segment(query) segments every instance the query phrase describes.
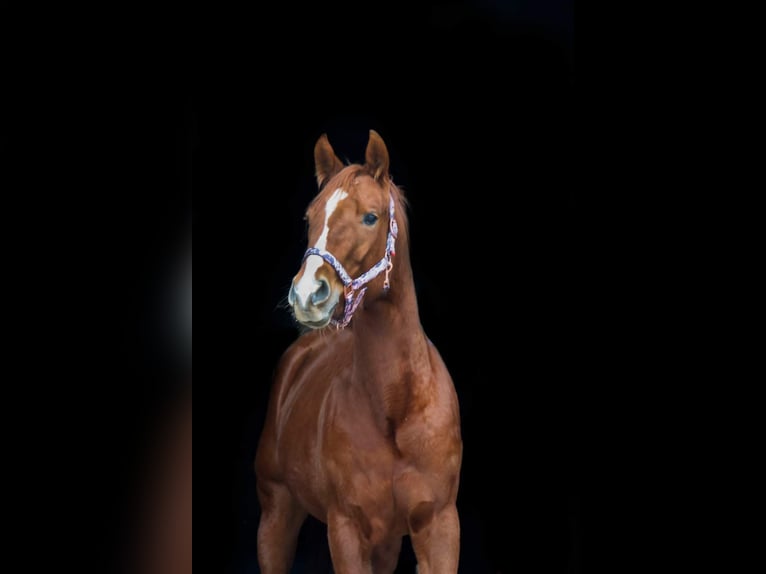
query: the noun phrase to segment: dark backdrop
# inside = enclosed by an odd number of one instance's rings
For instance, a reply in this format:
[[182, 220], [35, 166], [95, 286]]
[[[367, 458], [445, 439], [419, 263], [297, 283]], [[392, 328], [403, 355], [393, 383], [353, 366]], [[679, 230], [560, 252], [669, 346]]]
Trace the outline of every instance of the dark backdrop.
[[[564, 1], [495, 3], [489, 2], [444, 2], [419, 8], [388, 6], [340, 9], [318, 5], [306, 11], [285, 10], [232, 25], [222, 47], [200, 53], [208, 71], [199, 104], [201, 146], [194, 164], [204, 190], [196, 208], [206, 237], [213, 233], [214, 252], [205, 249], [205, 280], [221, 297], [207, 310], [226, 330], [206, 329], [201, 338], [225, 339], [223, 354], [204, 390], [216, 400], [198, 407], [196, 447], [215, 451], [218, 464], [194, 484], [199, 493], [212, 472], [216, 489], [200, 504], [213, 507], [214, 524], [195, 521], [198, 545], [209, 543], [225, 572], [258, 572], [255, 547], [258, 512], [252, 465], [275, 362], [298, 333], [282, 303], [306, 245], [303, 211], [316, 191], [311, 151], [318, 136], [326, 131], [339, 157], [362, 162], [369, 128], [377, 129], [389, 146], [393, 179], [405, 189], [411, 205], [412, 258], [423, 327], [442, 353], [454, 379], [460, 400], [465, 451], [459, 505], [462, 528], [461, 572], [578, 572], [583, 560], [583, 515], [588, 513], [586, 433], [594, 409], [589, 395], [590, 309], [599, 296], [599, 287], [589, 280], [586, 256], [589, 216], [574, 178], [579, 152], [573, 138], [575, 95], [572, 4]], [[299, 542], [296, 572], [329, 572], [324, 528], [310, 518]], [[400, 571], [414, 570], [414, 556], [405, 544]]]

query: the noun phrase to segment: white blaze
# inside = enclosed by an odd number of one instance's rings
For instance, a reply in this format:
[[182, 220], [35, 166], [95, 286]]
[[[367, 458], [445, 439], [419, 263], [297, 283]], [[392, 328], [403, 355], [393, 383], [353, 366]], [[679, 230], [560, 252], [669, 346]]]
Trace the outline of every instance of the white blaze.
[[[299, 304], [304, 307], [310, 296], [319, 287], [319, 283], [316, 278], [316, 272], [325, 260], [317, 255], [311, 255], [307, 258], [305, 270], [301, 278], [294, 286], [294, 291], [298, 299]], [[325, 205], [325, 217], [323, 230], [313, 247], [320, 249], [326, 249], [326, 245], [329, 232], [329, 220], [339, 203], [349, 195], [339, 187], [334, 192]]]

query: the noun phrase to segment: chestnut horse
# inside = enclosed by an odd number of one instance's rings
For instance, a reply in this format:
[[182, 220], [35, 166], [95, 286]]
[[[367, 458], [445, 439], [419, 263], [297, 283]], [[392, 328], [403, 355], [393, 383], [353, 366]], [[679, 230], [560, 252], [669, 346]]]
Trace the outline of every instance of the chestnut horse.
[[403, 536], [410, 534], [420, 574], [457, 572], [459, 551], [459, 523], [456, 503], [462, 454], [458, 401], [452, 380], [436, 348], [425, 335], [419, 317], [409, 253], [404, 197], [389, 176], [389, 157], [384, 141], [371, 130], [364, 165], [343, 165], [323, 134], [315, 145], [314, 156], [320, 192], [307, 209], [309, 248], [287, 296], [296, 320], [311, 329], [292, 344], [280, 359], [255, 462], [258, 495], [262, 510], [257, 543], [259, 564], [264, 574], [288, 573], [293, 559], [299, 531], [308, 513], [326, 523], [332, 561], [336, 574], [394, 572]]

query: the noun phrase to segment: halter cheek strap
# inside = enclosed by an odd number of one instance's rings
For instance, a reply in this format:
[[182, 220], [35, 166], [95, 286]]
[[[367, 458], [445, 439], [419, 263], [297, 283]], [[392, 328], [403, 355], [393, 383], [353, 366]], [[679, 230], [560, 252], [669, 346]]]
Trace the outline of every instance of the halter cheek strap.
[[393, 267], [393, 258], [395, 254], [395, 241], [398, 234], [398, 227], [395, 217], [394, 197], [390, 194], [389, 211], [389, 228], [387, 236], [385, 254], [375, 265], [355, 279], [351, 278], [341, 263], [328, 251], [314, 247], [308, 248], [304, 255], [304, 260], [311, 255], [316, 255], [320, 257], [333, 267], [344, 285], [344, 295], [345, 299], [344, 314], [341, 320], [332, 319], [331, 323], [338, 328], [345, 328], [350, 322], [355, 311], [361, 302], [367, 290], [366, 285], [376, 278], [380, 274], [385, 271], [384, 292], [390, 289], [389, 274]]

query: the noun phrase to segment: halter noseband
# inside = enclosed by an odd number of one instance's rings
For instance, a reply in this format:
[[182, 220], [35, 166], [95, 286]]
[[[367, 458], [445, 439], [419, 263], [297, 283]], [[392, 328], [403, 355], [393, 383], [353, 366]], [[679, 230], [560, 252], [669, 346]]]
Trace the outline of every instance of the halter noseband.
[[344, 314], [341, 320], [332, 319], [330, 323], [340, 329], [344, 328], [349, 324], [355, 311], [361, 302], [367, 289], [366, 285], [376, 278], [380, 274], [385, 271], [384, 292], [387, 292], [390, 287], [389, 274], [393, 266], [393, 258], [395, 254], [395, 242], [398, 232], [398, 227], [395, 217], [395, 211], [393, 194], [390, 194], [389, 211], [389, 228], [387, 236], [385, 255], [367, 271], [355, 279], [351, 279], [343, 266], [329, 251], [314, 247], [308, 248], [304, 255], [304, 260], [311, 255], [318, 255], [333, 267], [344, 285], [344, 295], [345, 299]]

